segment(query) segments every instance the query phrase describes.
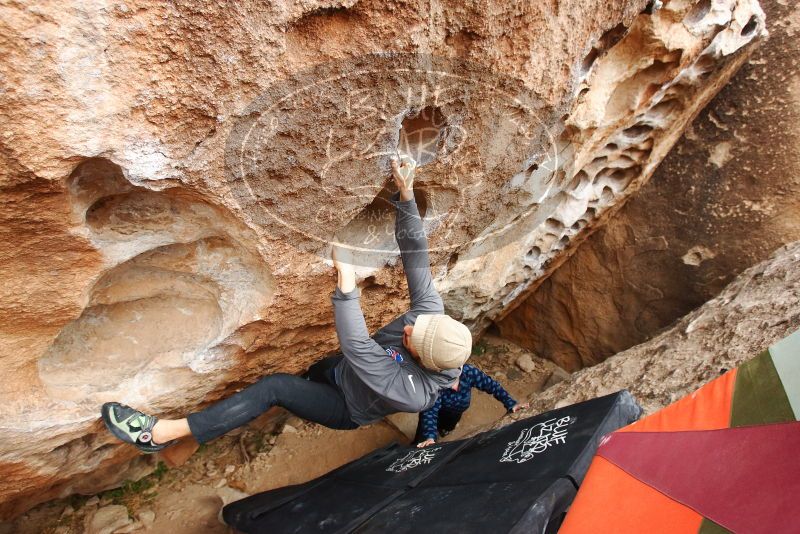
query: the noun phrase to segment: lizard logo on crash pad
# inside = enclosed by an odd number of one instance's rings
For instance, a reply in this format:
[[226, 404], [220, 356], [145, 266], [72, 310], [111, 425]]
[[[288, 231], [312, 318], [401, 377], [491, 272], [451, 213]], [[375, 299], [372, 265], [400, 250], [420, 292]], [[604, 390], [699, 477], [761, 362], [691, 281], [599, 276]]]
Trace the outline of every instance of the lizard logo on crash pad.
[[565, 443], [567, 435], [567, 427], [574, 422], [575, 418], [567, 417], [556, 419], [551, 419], [522, 430], [519, 436], [515, 441], [509, 442], [499, 462], [509, 462], [524, 463], [553, 446]]
[[436, 447], [432, 448], [427, 448], [411, 451], [404, 456], [394, 461], [386, 470], [389, 472], [401, 473], [424, 464], [429, 464], [435, 457], [437, 452], [441, 450], [441, 447]]

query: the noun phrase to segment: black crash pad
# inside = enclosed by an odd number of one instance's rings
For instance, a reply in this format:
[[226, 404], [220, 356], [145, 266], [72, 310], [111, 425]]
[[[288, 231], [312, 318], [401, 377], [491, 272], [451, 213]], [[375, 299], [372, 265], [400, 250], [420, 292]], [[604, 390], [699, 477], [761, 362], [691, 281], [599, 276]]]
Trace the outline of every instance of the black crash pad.
[[582, 481], [602, 436], [637, 420], [642, 411], [626, 390], [548, 412], [463, 440], [438, 444], [424, 449], [411, 448], [394, 445], [378, 450], [307, 483], [264, 492], [227, 505], [222, 511], [226, 523], [244, 533], [343, 533], [352, 532], [365, 533], [437, 531], [490, 532], [555, 532]]

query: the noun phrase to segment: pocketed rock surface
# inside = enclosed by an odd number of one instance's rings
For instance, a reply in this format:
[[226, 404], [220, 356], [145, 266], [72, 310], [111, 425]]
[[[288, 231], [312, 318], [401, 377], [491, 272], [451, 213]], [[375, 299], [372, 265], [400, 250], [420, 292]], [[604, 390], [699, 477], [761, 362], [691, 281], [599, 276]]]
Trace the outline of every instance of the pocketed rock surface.
[[329, 297], [334, 281], [325, 254], [332, 239], [358, 249], [363, 304], [370, 329], [383, 325], [407, 306], [406, 292], [391, 233], [389, 159], [403, 151], [419, 161], [418, 200], [430, 238], [436, 283], [450, 312], [480, 333], [503, 309], [531, 290], [564, 261], [576, 245], [642, 187], [694, 115], [715, 95], [766, 34], [764, 16], [756, 0], [668, 1], [648, 4], [643, 0], [463, 3], [312, 0], [305, 2], [90, 2], [41, 0], [0, 6], [0, 120], [0, 277], [0, 371], [0, 516], [11, 517], [41, 501], [74, 493], [92, 493], [153, 470], [154, 462], [115, 442], [97, 419], [100, 403], [114, 399], [163, 416], [182, 414], [273, 371], [298, 372], [337, 346]]
[[501, 335], [572, 370], [591, 365], [644, 341], [721, 292], [742, 271], [768, 257], [777, 247], [800, 239], [800, 71], [800, 12], [795, 4], [781, 0], [768, 0], [761, 2], [769, 22], [769, 37], [694, 121], [645, 186], [608, 223], [590, 237], [563, 266], [512, 311], [499, 323]]

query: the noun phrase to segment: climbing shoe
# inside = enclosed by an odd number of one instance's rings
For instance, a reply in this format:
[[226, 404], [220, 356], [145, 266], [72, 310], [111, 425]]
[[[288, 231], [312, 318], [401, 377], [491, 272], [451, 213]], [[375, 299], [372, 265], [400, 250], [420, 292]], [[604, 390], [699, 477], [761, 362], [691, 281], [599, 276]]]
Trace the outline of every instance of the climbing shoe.
[[156, 417], [147, 415], [128, 406], [114, 402], [104, 403], [101, 412], [103, 421], [108, 429], [119, 439], [136, 447], [146, 453], [154, 453], [160, 451], [174, 443], [174, 440], [163, 444], [155, 444], [152, 440], [152, 430], [158, 420]]

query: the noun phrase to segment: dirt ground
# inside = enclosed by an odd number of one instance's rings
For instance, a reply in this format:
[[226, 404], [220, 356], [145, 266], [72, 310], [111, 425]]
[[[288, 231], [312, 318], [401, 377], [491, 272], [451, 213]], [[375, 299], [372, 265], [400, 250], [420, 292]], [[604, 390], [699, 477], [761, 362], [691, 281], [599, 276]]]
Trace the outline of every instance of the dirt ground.
[[[195, 450], [196, 445], [183, 444], [150, 475], [136, 482], [128, 482], [124, 487], [92, 496], [76, 496], [44, 503], [11, 522], [0, 523], [0, 534], [121, 534], [127, 532], [145, 532], [183, 534], [233, 532], [217, 518], [223, 505], [253, 493], [304, 482], [393, 442], [409, 444], [417, 424], [417, 414], [397, 414], [381, 422], [352, 431], [336, 431], [301, 420], [276, 408], [241, 430], [229, 434]], [[565, 371], [511, 343], [492, 336], [485, 336], [476, 346], [470, 361], [500, 381], [520, 403], [569, 376]], [[489, 395], [475, 391], [472, 405], [457, 428], [445, 440], [459, 439], [493, 424], [505, 416], [504, 407]], [[181, 464], [168, 468], [169, 462]]]

